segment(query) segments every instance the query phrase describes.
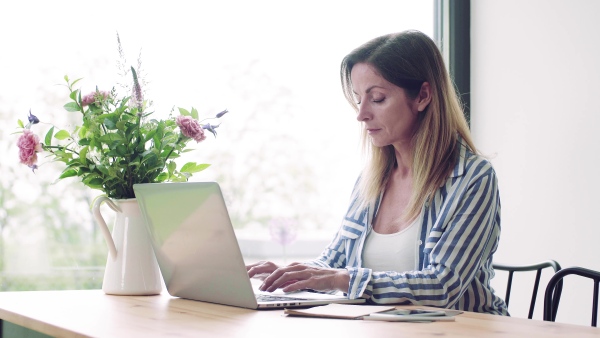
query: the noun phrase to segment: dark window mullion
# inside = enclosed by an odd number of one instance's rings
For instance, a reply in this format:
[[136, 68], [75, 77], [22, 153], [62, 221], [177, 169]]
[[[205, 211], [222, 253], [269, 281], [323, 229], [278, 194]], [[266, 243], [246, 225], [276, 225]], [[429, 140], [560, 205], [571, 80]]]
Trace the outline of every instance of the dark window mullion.
[[440, 42], [440, 46], [443, 50], [444, 54], [448, 56], [448, 65], [450, 74], [456, 86], [464, 108], [465, 116], [470, 123], [470, 0], [435, 0], [434, 9], [435, 39]]

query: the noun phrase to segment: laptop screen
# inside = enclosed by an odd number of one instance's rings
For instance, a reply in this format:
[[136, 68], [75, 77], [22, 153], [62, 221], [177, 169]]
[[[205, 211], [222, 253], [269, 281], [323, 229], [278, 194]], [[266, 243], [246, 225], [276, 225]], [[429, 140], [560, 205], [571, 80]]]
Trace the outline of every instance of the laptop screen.
[[219, 185], [215, 182], [187, 182], [183, 183], [158, 183], [134, 185], [134, 190], [141, 210], [146, 220], [150, 238], [168, 291], [172, 296], [232, 305], [251, 307], [255, 306], [256, 301], [239, 247]]

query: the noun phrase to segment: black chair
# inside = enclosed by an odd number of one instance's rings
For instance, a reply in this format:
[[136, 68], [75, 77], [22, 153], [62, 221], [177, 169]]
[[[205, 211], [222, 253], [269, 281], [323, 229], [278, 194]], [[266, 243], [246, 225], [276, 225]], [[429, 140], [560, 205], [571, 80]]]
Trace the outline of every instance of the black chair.
[[555, 291], [558, 287], [562, 287], [563, 278], [568, 275], [577, 275], [594, 280], [593, 304], [592, 307], [592, 317], [591, 326], [597, 327], [598, 301], [600, 278], [600, 272], [580, 267], [569, 267], [557, 272], [550, 280], [546, 289], [544, 303], [544, 320], [554, 322], [556, 318], [556, 314], [560, 297], [560, 291], [557, 299], [556, 296]]
[[[508, 271], [508, 277], [505, 300], [506, 305], [509, 305], [513, 276], [513, 272], [518, 272], [537, 271], [529, 310], [528, 318], [532, 319], [534, 311], [542, 270], [546, 268], [553, 268], [554, 273], [562, 269], [559, 263], [553, 260], [550, 260], [530, 265], [508, 265], [497, 263], [493, 263], [493, 268], [496, 270]], [[560, 298], [560, 293], [562, 289], [562, 283], [560, 283], [559, 288], [556, 295], [557, 303]]]

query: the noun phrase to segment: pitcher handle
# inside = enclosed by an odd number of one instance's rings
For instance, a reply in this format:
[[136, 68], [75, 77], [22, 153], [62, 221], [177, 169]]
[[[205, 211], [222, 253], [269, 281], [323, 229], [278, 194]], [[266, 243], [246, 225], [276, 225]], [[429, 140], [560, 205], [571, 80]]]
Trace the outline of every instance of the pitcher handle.
[[92, 209], [94, 217], [96, 221], [100, 226], [103, 235], [107, 243], [110, 255], [110, 256], [114, 261], [117, 257], [117, 250], [114, 241], [107, 225], [100, 211], [100, 207], [103, 202], [106, 202], [111, 209], [117, 212], [122, 212], [120, 208], [106, 196], [101, 196], [95, 199]]

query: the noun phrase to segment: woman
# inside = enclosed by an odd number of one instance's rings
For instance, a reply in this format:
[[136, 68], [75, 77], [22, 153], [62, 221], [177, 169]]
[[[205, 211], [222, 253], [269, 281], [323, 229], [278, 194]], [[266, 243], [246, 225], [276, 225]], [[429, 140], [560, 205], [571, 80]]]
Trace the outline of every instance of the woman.
[[342, 60], [341, 79], [345, 96], [357, 112], [357, 119], [363, 126], [363, 142], [370, 158], [352, 193], [351, 204], [337, 235], [317, 260], [280, 267], [270, 262], [261, 262], [247, 266], [250, 277], [265, 277], [260, 289], [268, 292], [280, 288], [287, 292], [303, 289], [344, 291], [351, 298], [367, 298], [369, 302], [379, 304], [413, 304], [505, 315], [509, 315], [504, 301], [494, 294], [489, 281], [493, 277], [492, 256], [497, 249], [500, 233], [500, 204], [496, 175], [489, 162], [477, 155], [458, 99], [438, 48], [428, 36], [414, 30], [376, 38], [357, 48]]

